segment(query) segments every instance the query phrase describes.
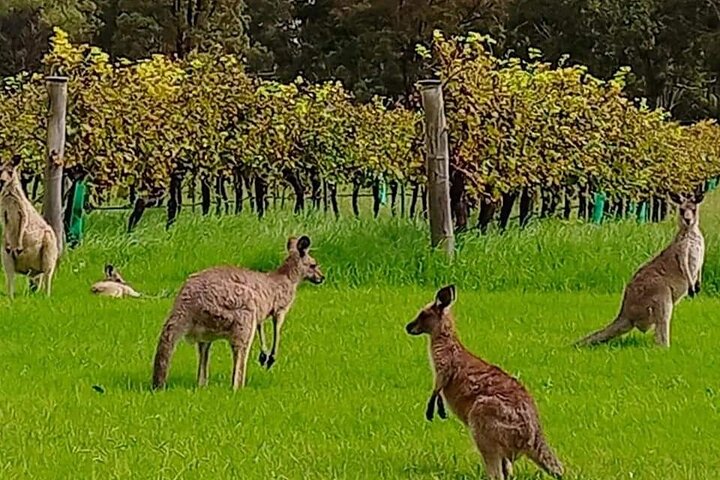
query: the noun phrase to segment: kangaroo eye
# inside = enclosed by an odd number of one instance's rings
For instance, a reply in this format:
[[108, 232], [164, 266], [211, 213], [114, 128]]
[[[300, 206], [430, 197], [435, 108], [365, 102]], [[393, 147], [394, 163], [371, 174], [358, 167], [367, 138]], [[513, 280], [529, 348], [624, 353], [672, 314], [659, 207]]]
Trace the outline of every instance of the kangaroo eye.
[[317, 265], [318, 264], [311, 264], [310, 267], [312, 269], [316, 269]]

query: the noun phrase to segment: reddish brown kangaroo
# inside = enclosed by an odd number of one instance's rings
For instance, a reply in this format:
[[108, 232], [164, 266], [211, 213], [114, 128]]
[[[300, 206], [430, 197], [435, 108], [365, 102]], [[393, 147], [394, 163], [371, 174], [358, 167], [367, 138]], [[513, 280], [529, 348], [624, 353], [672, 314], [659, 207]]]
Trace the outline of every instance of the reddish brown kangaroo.
[[430, 361], [434, 375], [434, 387], [426, 411], [426, 419], [432, 420], [436, 403], [441, 418], [446, 418], [443, 397], [449, 404], [451, 409], [470, 430], [484, 463], [487, 474], [493, 480], [503, 480], [512, 475], [512, 463], [522, 455], [526, 455], [550, 475], [560, 479], [563, 474], [563, 467], [545, 440], [534, 401], [522, 384], [499, 368], [475, 356], [463, 346], [457, 336], [450, 308], [455, 298], [455, 287], [450, 284], [437, 292], [436, 300], [421, 310], [416, 319], [405, 327], [410, 335], [428, 334]]
[[[184, 337], [192, 343], [196, 343], [198, 351], [198, 386], [205, 386], [207, 381], [210, 344], [217, 339], [228, 339], [232, 350], [233, 358], [232, 389], [235, 390], [245, 385], [247, 361], [256, 330], [261, 339], [260, 363], [269, 369], [275, 362], [281, 329], [286, 315], [294, 300], [298, 284], [306, 279], [317, 285], [325, 280], [316, 262], [309, 254], [310, 240], [306, 235], [297, 240], [291, 237], [287, 243], [288, 255], [283, 264], [275, 271], [267, 273], [253, 271], [231, 266], [214, 267], [191, 275], [182, 287], [160, 336], [155, 357], [152, 384], [155, 389], [165, 386], [171, 357], [179, 340]], [[274, 334], [270, 354], [266, 354], [265, 342], [262, 325], [268, 317], [272, 317]]]
[[690, 200], [674, 197], [679, 206], [678, 232], [672, 242], [661, 252], [637, 271], [625, 289], [620, 311], [616, 319], [608, 326], [578, 341], [576, 345], [591, 345], [605, 342], [622, 335], [635, 328], [644, 333], [654, 326], [656, 344], [666, 347], [670, 347], [670, 325], [673, 307], [687, 294], [692, 297], [701, 291], [701, 274], [704, 258], [704, 239], [699, 227], [699, 206], [704, 196], [702, 192], [697, 192]]

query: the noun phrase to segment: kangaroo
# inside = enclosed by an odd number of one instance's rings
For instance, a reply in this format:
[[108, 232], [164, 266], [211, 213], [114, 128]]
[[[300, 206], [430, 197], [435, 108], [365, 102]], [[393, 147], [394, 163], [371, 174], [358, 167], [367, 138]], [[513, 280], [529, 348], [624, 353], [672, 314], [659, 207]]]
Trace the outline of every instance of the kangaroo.
[[[163, 327], [156, 350], [152, 383], [154, 389], [165, 386], [171, 357], [179, 340], [184, 337], [192, 343], [197, 343], [198, 365], [197, 379], [199, 387], [207, 384], [210, 343], [221, 338], [229, 340], [233, 356], [232, 390], [245, 386], [247, 361], [255, 333], [259, 334], [261, 346], [259, 363], [269, 369], [275, 363], [281, 330], [287, 313], [293, 303], [299, 283], [306, 279], [317, 285], [325, 280], [315, 260], [309, 255], [310, 239], [305, 235], [298, 239], [290, 238], [287, 244], [288, 254], [283, 264], [275, 271], [266, 273], [248, 270], [233, 266], [213, 267], [191, 275], [180, 290], [170, 314]], [[267, 355], [262, 323], [271, 316], [274, 330], [271, 350]]]
[[108, 296], [113, 298], [132, 297], [137, 298], [142, 296], [129, 285], [127, 283], [113, 265], [109, 264], [105, 266], [105, 279], [92, 285], [91, 290], [92, 293], [102, 296]]
[[29, 275], [31, 284], [44, 289], [50, 296], [53, 277], [59, 255], [56, 234], [27, 198], [22, 188], [18, 168], [20, 161], [19, 156], [14, 156], [11, 162], [0, 166], [0, 210], [3, 226], [3, 244], [2, 261], [6, 279], [7, 293], [10, 298], [14, 297], [15, 274]]
[[692, 298], [701, 291], [701, 272], [703, 264], [705, 247], [704, 238], [699, 228], [699, 205], [705, 196], [701, 191], [689, 199], [674, 196], [673, 199], [679, 204], [678, 231], [671, 243], [656, 256], [637, 271], [625, 289], [620, 311], [616, 319], [608, 326], [578, 341], [576, 345], [591, 345], [605, 342], [622, 335], [635, 328], [644, 333], [654, 326], [656, 344], [666, 347], [670, 347], [670, 325], [673, 307], [687, 294]]
[[438, 290], [435, 301], [421, 310], [416, 319], [406, 326], [406, 331], [411, 335], [429, 334], [429, 356], [434, 375], [434, 387], [426, 409], [426, 419], [432, 420], [436, 404], [440, 418], [446, 418], [443, 396], [451, 409], [469, 429], [483, 460], [487, 475], [494, 480], [504, 480], [512, 475], [512, 463], [522, 455], [526, 455], [545, 471], [556, 478], [561, 478], [564, 468], [547, 443], [543, 434], [534, 400], [520, 382], [499, 368], [480, 359], [465, 348], [458, 338], [450, 308], [455, 299], [455, 287], [451, 285]]

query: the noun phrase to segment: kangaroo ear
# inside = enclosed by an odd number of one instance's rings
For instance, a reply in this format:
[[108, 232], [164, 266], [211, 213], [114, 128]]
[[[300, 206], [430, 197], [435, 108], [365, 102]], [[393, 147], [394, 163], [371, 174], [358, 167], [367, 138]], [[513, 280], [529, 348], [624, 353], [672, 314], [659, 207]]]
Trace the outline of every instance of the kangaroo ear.
[[697, 188], [695, 192], [694, 197], [693, 199], [696, 204], [700, 204], [704, 199], [705, 193], [702, 183]]
[[13, 168], [15, 168], [19, 166], [22, 160], [20, 155], [19, 154], [15, 154], [11, 159], [10, 163]]
[[311, 244], [310, 238], [306, 236], [302, 236], [297, 242], [297, 249], [300, 254], [301, 257], [305, 256]]
[[110, 276], [114, 273], [114, 266], [110, 264], [106, 264], [104, 268], [105, 275], [109, 277]]
[[439, 308], [444, 309], [448, 308], [454, 302], [456, 298], [456, 290], [455, 286], [451, 284], [442, 288], [437, 292], [436, 297], [436, 304]]
[[297, 238], [295, 237], [290, 237], [287, 242], [287, 243], [286, 247], [288, 252], [290, 252], [297, 249]]

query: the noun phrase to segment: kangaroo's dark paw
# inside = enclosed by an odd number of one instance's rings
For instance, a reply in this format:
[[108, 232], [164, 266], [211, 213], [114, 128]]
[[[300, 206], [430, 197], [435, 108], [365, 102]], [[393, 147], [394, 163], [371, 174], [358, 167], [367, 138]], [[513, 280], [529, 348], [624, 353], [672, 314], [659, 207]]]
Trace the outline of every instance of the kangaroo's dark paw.
[[434, 409], [429, 406], [428, 406], [427, 410], [426, 408], [425, 416], [428, 421], [432, 421], [434, 416]]
[[259, 357], [259, 362], [261, 366], [265, 366], [266, 362], [267, 362], [268, 358], [267, 354], [263, 351], [261, 351]]
[[700, 281], [697, 281], [694, 286], [694, 292], [696, 295], [700, 293], [701, 289], [701, 286]]
[[11, 254], [14, 258], [17, 258], [22, 254], [23, 250], [22, 248], [14, 248], [16, 249], [12, 249]]
[[688, 295], [690, 298], [694, 298], [695, 294], [695, 291], [693, 286], [691, 286], [688, 290]]
[[447, 413], [445, 409], [444, 402], [442, 399], [442, 397], [438, 396], [437, 405], [437, 409], [439, 417], [444, 420], [448, 418], [448, 417]]
[[430, 398], [428, 402], [425, 414], [425, 416], [428, 421], [432, 421], [434, 416], [434, 412], [436, 400], [436, 397], [434, 393]]
[[275, 362], [275, 358], [272, 354], [268, 356], [268, 357], [265, 365], [268, 371]]

